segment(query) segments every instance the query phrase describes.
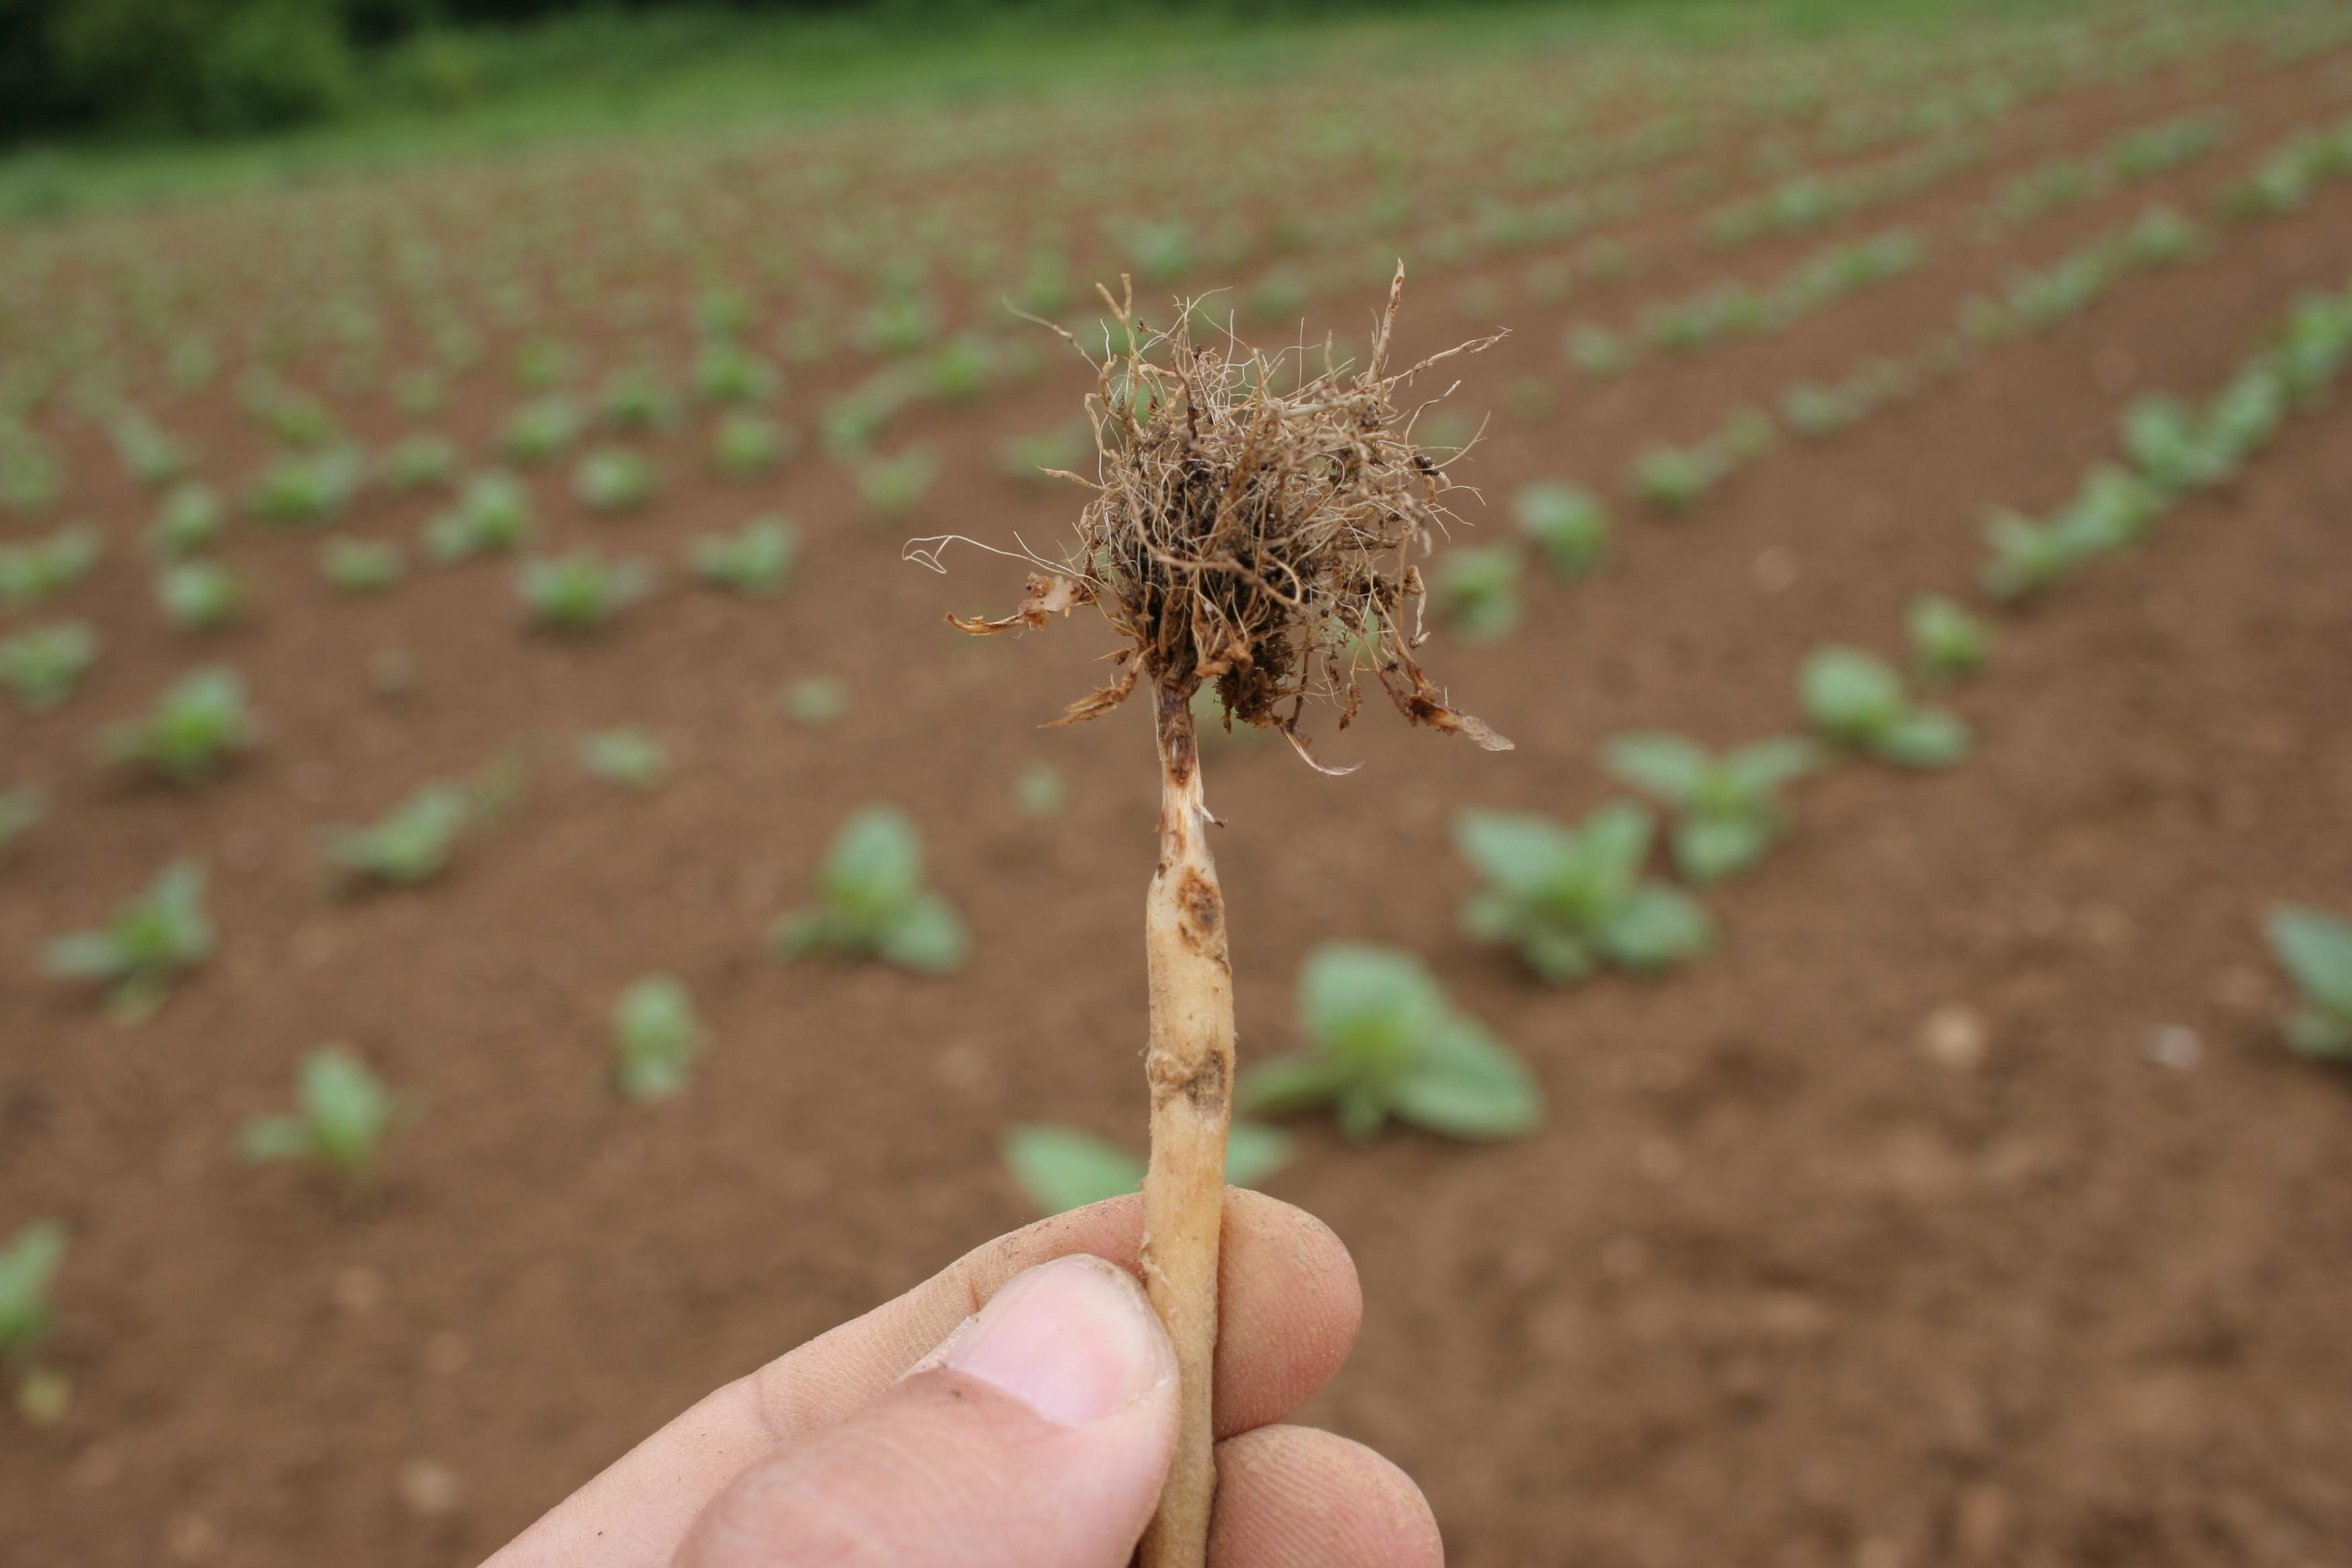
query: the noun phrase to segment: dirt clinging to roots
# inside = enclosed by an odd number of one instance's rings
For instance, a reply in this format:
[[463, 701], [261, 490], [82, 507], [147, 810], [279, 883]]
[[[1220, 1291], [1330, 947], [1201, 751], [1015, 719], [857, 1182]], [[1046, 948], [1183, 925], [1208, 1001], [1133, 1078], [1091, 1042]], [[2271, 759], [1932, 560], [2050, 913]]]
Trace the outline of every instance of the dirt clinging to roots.
[[[1132, 300], [1104, 293], [1125, 346], [1107, 342], [1087, 409], [1097, 448], [1097, 478], [1062, 475], [1093, 490], [1065, 556], [1036, 561], [1023, 603], [1001, 620], [950, 619], [974, 635], [1045, 625], [1053, 615], [1095, 604], [1126, 640], [1113, 681], [1071, 705], [1059, 723], [1091, 718], [1119, 705], [1142, 679], [1185, 695], [1212, 686], [1225, 720], [1280, 730], [1312, 762], [1298, 725], [1310, 699], [1336, 705], [1343, 729], [1360, 706], [1360, 678], [1369, 670], [1408, 720], [1503, 751], [1510, 742], [1452, 704], [1417, 664], [1423, 584], [1413, 555], [1428, 552], [1454, 518], [1444, 499], [1454, 486], [1444, 461], [1412, 442], [1413, 420], [1432, 402], [1403, 403], [1416, 378], [1443, 361], [1488, 348], [1498, 337], [1469, 342], [1393, 373], [1386, 363], [1404, 278], [1399, 268], [1366, 363], [1332, 362], [1311, 374], [1306, 348], [1263, 353], [1223, 331], [1196, 342], [1197, 302], [1180, 302], [1174, 327], [1156, 331], [1136, 322]], [[936, 565], [936, 547], [916, 555]]]

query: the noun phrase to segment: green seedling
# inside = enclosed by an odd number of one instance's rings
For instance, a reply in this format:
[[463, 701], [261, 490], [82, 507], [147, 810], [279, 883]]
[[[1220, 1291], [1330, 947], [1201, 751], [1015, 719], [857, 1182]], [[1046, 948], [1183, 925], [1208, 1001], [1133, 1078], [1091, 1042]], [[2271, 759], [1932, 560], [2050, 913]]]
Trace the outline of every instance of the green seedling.
[[625, 432], [646, 434], [665, 430], [675, 425], [680, 416], [679, 400], [650, 368], [634, 365], [615, 372], [606, 383], [598, 403], [603, 418], [611, 426]]
[[550, 390], [569, 379], [572, 369], [572, 356], [563, 344], [544, 339], [536, 339], [520, 345], [515, 353], [514, 369], [517, 384], [529, 390], [541, 391]]
[[336, 538], [323, 542], [319, 556], [320, 571], [328, 582], [341, 591], [356, 595], [380, 594], [398, 584], [406, 572], [406, 555], [395, 541]]
[[25, 784], [0, 791], [0, 856], [5, 856], [17, 841], [43, 819], [48, 809], [47, 796], [37, 785]]
[[119, 906], [104, 927], [54, 938], [44, 952], [46, 972], [61, 978], [97, 982], [107, 985], [110, 1014], [126, 1024], [142, 1021], [163, 1006], [175, 980], [207, 960], [215, 946], [216, 933], [205, 908], [205, 874], [200, 865], [184, 859], [166, 868], [146, 891]]
[[26, 710], [46, 713], [63, 704], [95, 661], [100, 646], [96, 633], [84, 622], [62, 622], [37, 627], [0, 639], [0, 684], [8, 687]]
[[574, 493], [583, 503], [601, 511], [635, 510], [645, 506], [653, 497], [656, 482], [653, 466], [644, 455], [623, 447], [603, 447], [588, 453], [575, 468], [572, 479]]
[[1059, 816], [1068, 804], [1068, 785], [1062, 773], [1049, 763], [1038, 759], [1026, 764], [1015, 780], [1015, 796], [1024, 816], [1042, 820]]
[[331, 865], [341, 877], [406, 886], [427, 881], [446, 868], [457, 843], [475, 816], [469, 793], [458, 786], [437, 782], [425, 784], [374, 823], [366, 826], [339, 826], [328, 828], [326, 855]]
[[184, 478], [194, 464], [190, 449], [142, 414], [134, 412], [119, 418], [110, 433], [125, 471], [140, 484], [159, 489]]
[[1573, 829], [1533, 814], [1465, 812], [1457, 821], [1456, 845], [1487, 884], [1463, 907], [1464, 929], [1477, 940], [1509, 943], [1538, 975], [1558, 984], [1579, 981], [1605, 964], [1639, 972], [1664, 971], [1700, 955], [1713, 944], [1715, 925], [1704, 908], [1682, 890], [1643, 876], [1656, 826], [1650, 811], [1634, 802], [1614, 801], [1597, 808]]
[[1637, 457], [1633, 472], [1633, 489], [1640, 498], [1660, 510], [1676, 513], [1686, 512], [1699, 501], [1729, 469], [1723, 454], [1708, 445], [1687, 448], [1654, 443]]
[[938, 474], [937, 459], [926, 448], [911, 447], [894, 458], [868, 457], [856, 469], [856, 488], [869, 512], [878, 519], [894, 520], [904, 517], [920, 501]]
[[1963, 720], [1947, 710], [1913, 702], [1901, 676], [1890, 663], [1864, 650], [1832, 644], [1813, 650], [1799, 675], [1801, 702], [1810, 721], [1831, 742], [1906, 768], [1931, 770], [1951, 767], [1965, 759], [1972, 747], [1972, 735]]
[[1623, 375], [1632, 366], [1635, 352], [1622, 335], [1596, 324], [1583, 323], [1570, 329], [1566, 344], [1567, 356], [1580, 373], [1598, 380]]
[[1991, 556], [1979, 574], [1979, 583], [1987, 594], [1999, 600], [2016, 602], [2040, 593], [2072, 574], [2083, 563], [2076, 542], [2055, 524], [2044, 523], [2008, 509], [1995, 509], [1987, 518], [1982, 531]]
[[915, 973], [932, 974], [952, 972], [964, 963], [970, 942], [961, 918], [944, 897], [925, 886], [922, 843], [911, 821], [895, 807], [875, 806], [859, 811], [840, 830], [819, 872], [816, 906], [784, 918], [771, 932], [770, 944], [782, 956], [793, 959], [815, 951], [877, 958]]
[[1564, 578], [1581, 575], [1594, 568], [1606, 548], [1611, 525], [1605, 507], [1591, 492], [1573, 484], [1548, 481], [1525, 486], [1513, 500], [1513, 514], [1519, 530], [1538, 548], [1552, 573]]
[[1064, 425], [1044, 431], [1018, 435], [1006, 438], [997, 449], [998, 468], [1009, 478], [1030, 482], [1049, 482], [1055, 473], [1074, 471], [1091, 455], [1092, 444], [1085, 426]]
[[2293, 980], [2302, 998], [2303, 1009], [2286, 1024], [2287, 1040], [2297, 1052], [2315, 1060], [2352, 1061], [2352, 922], [2317, 909], [2282, 905], [2272, 911], [2265, 927], [2272, 952]]
[[1467, 641], [1488, 641], [1504, 636], [1517, 625], [1521, 613], [1519, 583], [1523, 569], [1518, 549], [1509, 542], [1485, 546], [1457, 546], [1447, 552], [1436, 574], [1432, 591], [1438, 608]]
[[770, 363], [738, 344], [720, 342], [707, 344], [696, 359], [692, 373], [693, 394], [702, 403], [744, 405], [765, 403], [774, 397], [782, 386], [782, 374]]
[[562, 556], [523, 563], [517, 576], [518, 588], [532, 624], [555, 630], [581, 632], [602, 628], [624, 609], [650, 595], [656, 580], [651, 564], [635, 559], [608, 562], [593, 550], [583, 549]]
[[2236, 462], [2230, 453], [2207, 438], [2194, 413], [2178, 399], [2152, 395], [2135, 400], [2122, 416], [2121, 434], [2126, 449], [2137, 468], [2158, 485], [2176, 493], [2210, 488], [2235, 477]]
[[62, 495], [66, 485], [66, 468], [56, 454], [44, 444], [29, 437], [0, 441], [0, 503], [17, 512], [40, 512], [54, 505]]
[[833, 677], [817, 676], [799, 679], [788, 684], [782, 696], [782, 704], [787, 716], [795, 722], [811, 726], [823, 726], [837, 721], [847, 710], [847, 689], [843, 682]]
[[206, 559], [172, 563], [156, 574], [153, 592], [158, 605], [169, 624], [181, 630], [213, 630], [225, 626], [236, 618], [246, 598], [243, 582], [234, 571], [221, 563]]
[[1913, 600], [1906, 616], [1915, 669], [1921, 680], [1934, 684], [1951, 684], [1978, 672], [1990, 657], [1994, 640], [1990, 628], [1955, 601], [1943, 595], [1927, 595]]
[[[1116, 1143], [1073, 1128], [1033, 1122], [1012, 1127], [1000, 1142], [1001, 1159], [1038, 1213], [1047, 1216], [1139, 1192], [1146, 1169], [1146, 1160]], [[1246, 1121], [1231, 1125], [1225, 1154], [1225, 1182], [1233, 1186], [1252, 1187], [1289, 1163], [1293, 1141], [1280, 1130]]]
[[456, 507], [430, 521], [424, 533], [424, 551], [432, 561], [448, 564], [483, 553], [509, 552], [518, 547], [530, 531], [533, 517], [529, 492], [520, 480], [509, 475], [493, 472], [478, 476], [467, 485]]
[[643, 1103], [676, 1097], [688, 1088], [694, 1061], [706, 1047], [706, 1037], [686, 986], [671, 975], [646, 975], [631, 984], [619, 998], [611, 1019], [612, 1044], [615, 1058], [614, 1086], [627, 1100]]
[[394, 490], [407, 491], [443, 488], [454, 482], [460, 458], [458, 447], [447, 437], [434, 434], [415, 434], [393, 446], [382, 460], [383, 480]]
[[1239, 1079], [1237, 1104], [1251, 1114], [1278, 1114], [1330, 1106], [1346, 1135], [1361, 1140], [1377, 1134], [1391, 1117], [1444, 1136], [1483, 1141], [1521, 1136], [1537, 1128], [1544, 1115], [1542, 1092], [1524, 1065], [1478, 1021], [1454, 1006], [1434, 977], [1412, 956], [1398, 950], [1336, 942], [1320, 947], [1308, 958], [1298, 983], [1298, 1020], [1306, 1049], [1256, 1063]]
[[793, 437], [789, 428], [774, 419], [746, 408], [730, 411], [720, 419], [712, 438], [712, 461], [723, 474], [740, 478], [754, 476], [772, 469], [790, 457], [793, 449]]
[[625, 728], [587, 733], [580, 738], [574, 753], [582, 769], [601, 781], [631, 789], [647, 792], [657, 787], [669, 776], [669, 758], [666, 748], [657, 737], [643, 730]]
[[226, 509], [217, 492], [205, 484], [192, 481], [177, 485], [165, 496], [144, 538], [149, 552], [163, 559], [180, 559], [212, 545], [219, 539], [226, 520]]
[[100, 734], [100, 755], [110, 763], [136, 763], [176, 783], [193, 783], [212, 775], [236, 753], [249, 747], [257, 738], [258, 727], [249, 709], [243, 680], [233, 669], [212, 666], [191, 672], [166, 689], [145, 717], [112, 724]]
[[1822, 758], [1813, 742], [1799, 737], [1769, 738], [1716, 756], [1693, 741], [1674, 734], [1646, 733], [1618, 737], [1608, 743], [1607, 767], [1623, 784], [1656, 797], [1674, 813], [1668, 844], [1676, 869], [1692, 882], [1712, 882], [1745, 871], [1759, 862], [1788, 829], [1788, 815], [1780, 795], [1788, 784], [1820, 768]]
[[523, 405], [510, 416], [500, 436], [500, 447], [509, 460], [527, 467], [549, 463], [570, 447], [580, 432], [582, 422], [578, 412], [567, 399], [549, 396]]
[[2274, 438], [2289, 410], [2291, 388], [2284, 371], [2264, 361], [2256, 361], [2240, 371], [2213, 398], [2207, 407], [2203, 437], [2220, 467], [2233, 476], [2244, 459], [2258, 453]]
[[726, 588], [747, 596], [770, 596], [781, 592], [789, 583], [800, 551], [800, 532], [791, 522], [776, 518], [760, 518], [733, 534], [698, 535], [691, 547], [691, 563], [696, 577], [708, 584]]
[[73, 524], [40, 540], [0, 550], [0, 605], [19, 609], [39, 604], [79, 584], [92, 571], [103, 553], [104, 536], [89, 524]]
[[356, 447], [335, 447], [318, 452], [280, 458], [270, 463], [255, 483], [248, 496], [248, 508], [260, 521], [282, 525], [305, 525], [324, 522], [342, 512], [358, 492], [364, 472], [364, 459]]
[[55, 1324], [49, 1292], [68, 1250], [68, 1232], [55, 1220], [39, 1220], [24, 1226], [0, 1251], [0, 1361], [16, 1375], [16, 1402], [21, 1417], [30, 1426], [47, 1426], [62, 1417], [71, 1391], [62, 1373], [40, 1365], [37, 1358]]
[[2075, 497], [2053, 521], [2075, 565], [2140, 542], [2171, 502], [2172, 491], [2134, 471], [2114, 465], [2099, 465], [2087, 471]]
[[401, 1118], [401, 1107], [377, 1077], [355, 1055], [329, 1045], [308, 1052], [298, 1069], [296, 1110], [247, 1121], [239, 1131], [237, 1145], [242, 1157], [256, 1163], [297, 1162], [322, 1165], [352, 1190], [366, 1190], [376, 1184], [382, 1143]]

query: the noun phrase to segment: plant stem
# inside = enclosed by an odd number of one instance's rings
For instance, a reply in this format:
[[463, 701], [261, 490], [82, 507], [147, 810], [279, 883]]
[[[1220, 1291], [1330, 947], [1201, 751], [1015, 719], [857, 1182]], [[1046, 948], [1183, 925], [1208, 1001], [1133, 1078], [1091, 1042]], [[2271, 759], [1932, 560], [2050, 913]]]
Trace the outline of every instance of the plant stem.
[[1139, 1568], [1200, 1568], [1204, 1562], [1216, 1482], [1212, 1417], [1213, 1365], [1218, 1330], [1218, 1262], [1235, 1035], [1223, 897], [1204, 833], [1208, 826], [1188, 686], [1168, 683], [1156, 688], [1156, 727], [1162, 783], [1160, 858], [1146, 901], [1150, 1016], [1147, 1074], [1150, 1093], [1150, 1163], [1145, 1181], [1141, 1265], [1150, 1300], [1177, 1350], [1181, 1417], [1175, 1458], [1154, 1519], [1140, 1543]]

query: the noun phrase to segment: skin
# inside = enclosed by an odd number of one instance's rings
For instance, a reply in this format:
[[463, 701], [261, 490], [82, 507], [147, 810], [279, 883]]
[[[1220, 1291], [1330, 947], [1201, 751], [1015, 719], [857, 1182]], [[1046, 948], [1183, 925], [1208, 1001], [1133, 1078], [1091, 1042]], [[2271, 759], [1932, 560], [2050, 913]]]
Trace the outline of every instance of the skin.
[[[1126, 1568], [1174, 1453], [1178, 1411], [1173, 1352], [1129, 1277], [1138, 1277], [1142, 1202], [1129, 1196], [1057, 1216], [985, 1244], [918, 1288], [714, 1392], [596, 1477], [490, 1559], [484, 1568]], [[1208, 1560], [1214, 1568], [1443, 1568], [1443, 1544], [1413, 1482], [1371, 1449], [1326, 1433], [1280, 1423], [1339, 1368], [1354, 1343], [1362, 1301], [1353, 1266], [1338, 1237], [1308, 1214], [1259, 1194], [1228, 1188], [1221, 1234], [1221, 1335], [1213, 1358], [1218, 1493]], [[1149, 1336], [1164, 1374], [1105, 1418], [1061, 1426], [990, 1382], [957, 1368], [966, 1325], [1016, 1279], [1031, 1292], [1050, 1274], [1067, 1286], [1074, 1266], [1110, 1277], [1075, 1284], [1133, 1296], [1137, 1334]], [[1105, 1265], [1041, 1266], [1090, 1256]]]

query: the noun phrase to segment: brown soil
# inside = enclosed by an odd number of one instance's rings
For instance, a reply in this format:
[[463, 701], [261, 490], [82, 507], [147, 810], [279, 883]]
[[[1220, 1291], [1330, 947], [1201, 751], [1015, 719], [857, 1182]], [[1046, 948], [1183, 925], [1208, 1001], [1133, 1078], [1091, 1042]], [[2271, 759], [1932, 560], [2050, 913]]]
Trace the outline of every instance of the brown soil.
[[[1455, 932], [1452, 814], [1467, 804], [1576, 813], [1609, 794], [1594, 757], [1610, 733], [1667, 727], [1722, 743], [1793, 726], [1796, 664], [1827, 639], [1895, 647], [1913, 593], [1966, 590], [1985, 504], [2051, 505], [2112, 447], [2115, 412], [2137, 390], [2210, 388], [2299, 290], [2352, 271], [2352, 190], [2336, 186], [2303, 216], [2232, 231], [2209, 263], [2130, 280], [2074, 325], [1988, 354], [1948, 387], [1742, 475], [1683, 526], [1625, 514], [1617, 557], [1586, 584], [1533, 584], [1528, 624], [1498, 646], [1433, 648], [1431, 666], [1520, 748], [1504, 758], [1370, 721], [1324, 745], [1357, 776], [1317, 777], [1276, 744], [1219, 746], [1205, 761], [1236, 948], [1244, 1056], [1290, 1042], [1289, 983], [1316, 942], [1345, 937], [1410, 947], [1537, 1067], [1554, 1110], [1540, 1137], [1475, 1151], [1400, 1133], [1360, 1150], [1314, 1126], [1269, 1190], [1330, 1220], [1363, 1268], [1368, 1320], [1356, 1360], [1307, 1415], [1382, 1447], [1424, 1485], [1459, 1564], [2307, 1567], [2352, 1560], [2352, 1196], [2340, 1178], [2352, 1094], [2285, 1054], [2258, 918], [2279, 897], [2351, 907], [2352, 403], [2296, 422], [2244, 480], [2001, 629], [1993, 671], [1959, 696], [1982, 752], [1948, 775], [1844, 768], [1802, 792], [1802, 831], [1757, 875], [1713, 896], [1723, 952], [1671, 982], [1546, 990]], [[0, 872], [0, 1228], [54, 1213], [75, 1231], [53, 1353], [77, 1396], [55, 1429], [0, 1423], [0, 1563], [416, 1566], [470, 1563], [698, 1393], [919, 1279], [1024, 1215], [993, 1148], [1013, 1121], [1060, 1119], [1139, 1142], [1143, 964], [1134, 929], [1153, 853], [1151, 740], [1140, 708], [1071, 731], [1032, 729], [1090, 679], [1087, 635], [969, 643], [939, 614], [1008, 606], [1017, 576], [972, 556], [946, 582], [906, 565], [823, 461], [749, 489], [696, 478], [682, 438], [665, 500], [641, 519], [591, 520], [539, 480], [557, 536], [663, 557], [672, 585], [587, 644], [523, 635], [503, 563], [424, 574], [377, 604], [331, 601], [304, 536], [239, 530], [230, 553], [260, 589], [252, 623], [210, 640], [163, 629], [127, 540], [146, 510], [126, 489], [83, 492], [119, 535], [113, 558], [67, 606], [99, 624], [109, 656], [62, 714], [0, 717], [0, 755], [61, 802]], [[1958, 297], [2137, 210], [2137, 195], [1974, 249], [1956, 237], [1990, 173], [1904, 216], [1952, 237], [1918, 277], [1767, 342], [1592, 389], [1564, 381], [1553, 315], [1469, 368], [1474, 401], [1532, 372], [1570, 386], [1552, 421], [1497, 426], [1475, 471], [1491, 497], [1560, 474], [1612, 486], [1638, 438], [1696, 437], [1728, 410], [1943, 324]], [[979, 938], [970, 971], [939, 983], [760, 953], [842, 817], [875, 798], [907, 806]], [[30, 957], [188, 851], [213, 866], [223, 952], [146, 1028], [119, 1030]], [[345, 1206], [314, 1177], [240, 1164], [233, 1128], [281, 1100], [297, 1055], [344, 1039], [418, 1103], [379, 1202]], [[335, 900], [321, 894], [315, 840], [522, 737], [541, 753], [529, 803], [425, 889]], [[202, 655], [246, 672], [270, 733], [227, 780], [187, 792], [126, 785], [90, 770], [86, 737]], [[917, 416], [949, 473], [913, 531], [1050, 532], [1066, 502], [992, 476], [995, 441], [1065, 415], [1058, 381], [963, 416]], [[717, 1042], [685, 1099], [635, 1109], [606, 1092], [604, 1016], [628, 979], [661, 968], [689, 983]], [[772, 607], [695, 592], [674, 568], [687, 537], [780, 506], [809, 530], [801, 583]], [[579, 728], [633, 722], [671, 743], [677, 777], [648, 798], [581, 778], [567, 753]], [[831, 730], [786, 723], [777, 689], [814, 672], [845, 678], [856, 707]], [[1022, 816], [1012, 781], [1036, 757], [1069, 777], [1070, 809], [1046, 824]], [[1980, 1060], [1922, 1048], [1926, 1020], [1957, 1006], [1982, 1026]], [[394, 646], [415, 657], [413, 695], [371, 696], [368, 658]], [[2269, 138], [2266, 134], [2150, 188], [2199, 193]], [[350, 530], [407, 534], [426, 505], [374, 499]]]

